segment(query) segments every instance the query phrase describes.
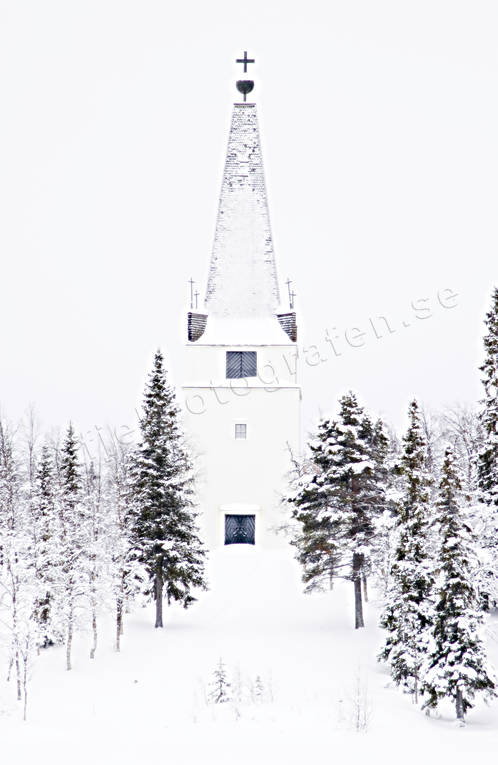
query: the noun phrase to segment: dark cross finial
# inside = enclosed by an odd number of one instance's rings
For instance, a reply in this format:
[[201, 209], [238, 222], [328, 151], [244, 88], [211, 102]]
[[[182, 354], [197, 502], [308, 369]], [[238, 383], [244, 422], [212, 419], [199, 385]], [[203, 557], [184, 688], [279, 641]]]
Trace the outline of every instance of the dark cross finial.
[[[246, 98], [248, 93], [252, 91], [254, 87], [254, 82], [250, 80], [239, 80], [236, 84], [237, 88], [242, 95], [243, 93], [244, 102], [246, 102]], [[241, 63], [244, 67], [244, 73], [248, 72], [247, 71], [247, 65], [251, 63], [255, 63], [255, 59], [249, 59], [247, 56], [247, 51], [244, 51], [244, 57], [242, 58], [236, 59], [236, 63]]]
[[190, 308], [193, 309], [194, 295], [193, 287], [195, 283], [193, 279], [192, 278], [189, 280], [190, 288]]
[[239, 92], [243, 94], [244, 102], [246, 102], [246, 98], [248, 93], [252, 91], [254, 87], [254, 82], [250, 80], [240, 80], [236, 82], [236, 86]]
[[199, 292], [197, 289], [195, 292], [195, 308], [197, 311], [198, 307], [198, 302]]
[[255, 59], [248, 59], [247, 56], [247, 51], [244, 51], [244, 58], [236, 60], [236, 63], [240, 63], [244, 65], [244, 73], [248, 72], [247, 71], [247, 64], [254, 63], [255, 63]]

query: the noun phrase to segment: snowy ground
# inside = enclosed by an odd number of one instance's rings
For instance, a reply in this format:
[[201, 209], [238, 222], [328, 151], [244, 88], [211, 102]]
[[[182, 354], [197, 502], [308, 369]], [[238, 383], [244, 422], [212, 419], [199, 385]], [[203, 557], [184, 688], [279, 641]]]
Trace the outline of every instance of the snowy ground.
[[[121, 655], [112, 651], [112, 624], [103, 626], [97, 658], [92, 662], [88, 658], [89, 636], [80, 636], [75, 647], [73, 672], [65, 672], [63, 648], [45, 650], [34, 668], [27, 723], [22, 723], [20, 711], [12, 698], [0, 696], [0, 762], [75, 763], [138, 763], [149, 760], [172, 763], [334, 763], [340, 760], [374, 762], [416, 762], [466, 762], [471, 754], [498, 753], [498, 702], [489, 707], [480, 704], [469, 715], [466, 729], [455, 728], [452, 708], [441, 710], [441, 718], [428, 718], [398, 690], [390, 686], [388, 671], [374, 661], [381, 640], [375, 603], [366, 607], [367, 629], [354, 631], [351, 584], [341, 582], [331, 594], [303, 596], [298, 569], [289, 552], [262, 552], [244, 545], [224, 548], [212, 556], [210, 576], [211, 589], [188, 611], [171, 607], [164, 630], [154, 630], [151, 606], [127, 617]], [[221, 656], [243, 699], [238, 704], [213, 706], [205, 702], [213, 671]], [[368, 731], [354, 730], [356, 688], [366, 699]], [[251, 689], [258, 674], [264, 686], [264, 700], [251, 699]], [[498, 644], [490, 634], [490, 651], [498, 665]], [[498, 632], [497, 620], [490, 627]]]

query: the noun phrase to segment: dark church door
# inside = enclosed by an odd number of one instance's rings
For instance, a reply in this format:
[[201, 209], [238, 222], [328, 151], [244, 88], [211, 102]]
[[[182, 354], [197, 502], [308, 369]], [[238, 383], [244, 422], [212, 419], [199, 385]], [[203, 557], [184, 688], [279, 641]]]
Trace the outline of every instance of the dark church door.
[[225, 545], [234, 544], [255, 544], [255, 515], [225, 515]]

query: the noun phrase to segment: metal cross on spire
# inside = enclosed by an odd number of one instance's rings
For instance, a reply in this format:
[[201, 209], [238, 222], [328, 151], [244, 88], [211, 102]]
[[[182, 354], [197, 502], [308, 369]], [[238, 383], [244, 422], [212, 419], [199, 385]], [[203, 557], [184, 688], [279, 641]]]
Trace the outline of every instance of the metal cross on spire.
[[292, 310], [294, 307], [294, 298], [296, 297], [296, 293], [292, 290], [291, 289], [291, 285], [293, 282], [288, 278], [286, 282], [288, 289], [289, 305]]
[[190, 308], [193, 309], [194, 297], [194, 285], [196, 282], [192, 279], [194, 278], [190, 278], [189, 282], [190, 286]]
[[[252, 91], [254, 87], [254, 81], [250, 80], [240, 80], [236, 82], [236, 86], [240, 93], [242, 93], [244, 98], [244, 102], [246, 102], [246, 98], [248, 93]], [[244, 73], [248, 72], [247, 71], [247, 65], [250, 64], [255, 63], [255, 59], [249, 59], [247, 56], [247, 51], [244, 51], [244, 57], [242, 58], [236, 59], [236, 63], [240, 63], [244, 65]]]
[[244, 51], [244, 58], [238, 59], [237, 58], [236, 63], [242, 63], [244, 66], [244, 73], [248, 72], [247, 71], [247, 64], [254, 63], [255, 63], [255, 59], [248, 59], [247, 56], [247, 51]]

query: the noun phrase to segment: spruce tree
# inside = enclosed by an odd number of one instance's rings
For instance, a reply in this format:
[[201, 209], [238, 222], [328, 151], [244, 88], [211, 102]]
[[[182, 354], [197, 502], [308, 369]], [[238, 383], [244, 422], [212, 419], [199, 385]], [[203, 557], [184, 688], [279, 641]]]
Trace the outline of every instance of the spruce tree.
[[303, 577], [308, 589], [322, 586], [325, 577], [331, 577], [340, 573], [353, 581], [355, 601], [355, 628], [364, 627], [363, 611], [362, 584], [371, 567], [370, 557], [375, 529], [375, 519], [382, 511], [384, 503], [384, 463], [386, 442], [381, 423], [374, 425], [359, 405], [353, 393], [349, 393], [340, 400], [340, 412], [337, 421], [325, 420], [320, 424], [316, 441], [310, 444], [315, 473], [310, 479], [302, 481], [288, 499], [293, 508], [293, 518], [299, 522], [299, 530], [294, 540], [304, 571]]
[[482, 498], [487, 505], [494, 506], [495, 516], [498, 508], [498, 288], [495, 287], [492, 298], [492, 306], [486, 317], [487, 333], [484, 338], [485, 356], [484, 364], [480, 368], [484, 375], [482, 379], [485, 395], [482, 402], [481, 423], [483, 429], [484, 443], [478, 458], [478, 480]]
[[461, 484], [452, 450], [448, 448], [445, 454], [437, 504], [437, 520], [440, 537], [440, 545], [437, 558], [437, 590], [431, 648], [426, 663], [423, 691], [427, 698], [423, 707], [431, 708], [436, 707], [439, 700], [447, 698], [455, 702], [457, 719], [463, 724], [465, 714], [472, 705], [476, 693], [483, 693], [489, 696], [495, 695], [495, 682], [492, 671], [488, 664], [484, 644], [481, 636], [483, 621], [482, 611], [478, 607], [478, 598], [474, 578], [476, 566], [475, 539], [463, 516]]
[[286, 498], [291, 505], [293, 519], [298, 523], [291, 543], [297, 548], [296, 557], [302, 567], [302, 577], [307, 592], [323, 588], [325, 584], [331, 586], [333, 578], [337, 573], [342, 559], [340, 533], [341, 529], [331, 510], [332, 500], [332, 493], [327, 481], [327, 473], [331, 463], [331, 456], [328, 445], [337, 441], [336, 424], [327, 419], [320, 421], [316, 437], [310, 444], [310, 450], [312, 455], [310, 469], [298, 477], [293, 488]]
[[156, 351], [153, 368], [144, 395], [143, 412], [140, 422], [141, 440], [135, 452], [132, 464], [134, 499], [133, 538], [134, 558], [146, 568], [150, 584], [149, 592], [156, 601], [156, 627], [163, 627], [162, 603], [165, 592], [168, 602], [175, 600], [187, 607], [195, 600], [192, 590], [196, 588], [206, 589], [204, 574], [205, 551], [198, 535], [194, 505], [192, 465], [184, 441], [179, 422], [179, 412], [173, 389], [167, 384], [161, 351]]
[[380, 514], [384, 499], [382, 485], [377, 482], [376, 466], [374, 456], [377, 457], [373, 427], [370, 419], [364, 413], [353, 394], [349, 393], [340, 400], [341, 407], [338, 421], [339, 436], [334, 456], [332, 468], [329, 472], [329, 480], [334, 487], [336, 506], [334, 514], [342, 530], [343, 548], [352, 563], [350, 577], [353, 583], [355, 599], [355, 628], [364, 627], [362, 591], [362, 581], [370, 571], [370, 558], [375, 528], [375, 518]]
[[487, 557], [482, 586], [481, 599], [484, 609], [488, 610], [497, 600], [496, 580], [498, 576], [498, 288], [494, 288], [492, 299], [492, 306], [486, 317], [487, 333], [484, 338], [485, 356], [484, 364], [480, 368], [483, 373], [484, 398], [481, 402], [480, 422], [482, 430], [483, 444], [478, 456], [477, 471], [480, 500], [483, 504], [480, 511], [481, 541]]
[[372, 570], [374, 574], [376, 583], [383, 597], [386, 597], [389, 588], [396, 536], [397, 507], [399, 499], [402, 479], [400, 475], [399, 464], [401, 457], [401, 442], [392, 431], [386, 436], [384, 424], [380, 421], [381, 436], [378, 448], [380, 452], [378, 468], [385, 491], [385, 499], [382, 513], [375, 519], [375, 533], [372, 552]]
[[428, 631], [432, 623], [432, 603], [433, 575], [429, 535], [430, 513], [429, 494], [431, 479], [425, 468], [425, 444], [417, 402], [413, 401], [409, 408], [409, 428], [403, 440], [404, 447], [401, 462], [401, 469], [403, 477], [403, 494], [398, 505], [396, 528], [396, 545], [391, 571], [391, 580], [387, 599], [381, 619], [381, 625], [388, 633], [379, 659], [389, 661], [393, 680], [414, 694], [417, 702], [420, 688], [421, 669], [428, 642]]
[[55, 475], [52, 455], [48, 445], [43, 445], [36, 474], [34, 504], [34, 513], [31, 518], [34, 543], [32, 552], [34, 572], [38, 590], [35, 612], [35, 618], [39, 625], [44, 648], [60, 639], [55, 612], [57, 602], [58, 574], [61, 560], [60, 539], [56, 497]]
[[66, 642], [66, 669], [71, 670], [71, 654], [73, 637], [84, 596], [87, 591], [87, 585], [85, 559], [86, 553], [86, 521], [82, 499], [82, 488], [81, 467], [79, 459], [79, 446], [71, 422], [60, 454], [59, 478], [60, 482], [59, 499], [59, 508], [61, 527], [61, 548], [62, 556], [59, 576], [62, 584], [62, 597], [61, 608], [65, 624]]

